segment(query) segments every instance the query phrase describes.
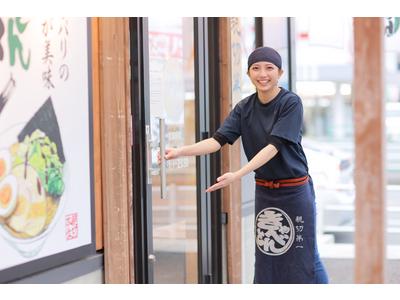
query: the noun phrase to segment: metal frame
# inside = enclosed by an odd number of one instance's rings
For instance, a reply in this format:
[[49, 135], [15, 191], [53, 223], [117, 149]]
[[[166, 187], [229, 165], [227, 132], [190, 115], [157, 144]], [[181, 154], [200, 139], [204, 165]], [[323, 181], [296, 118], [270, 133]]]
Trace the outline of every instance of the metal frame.
[[[75, 279], [79, 277], [79, 282], [83, 282], [80, 277], [88, 275], [92, 277], [94, 275], [89, 275], [91, 273], [96, 272], [100, 273], [97, 276], [103, 275], [104, 271], [104, 257], [103, 253], [97, 253], [86, 258], [76, 261], [58, 266], [53, 268], [12, 282], [14, 284], [56, 284], [65, 283]], [[100, 279], [97, 283], [104, 283], [104, 278]]]
[[148, 260], [149, 252], [152, 248], [152, 238], [148, 236], [148, 227], [151, 222], [151, 187], [147, 183], [147, 171], [146, 148], [146, 131], [145, 126], [150, 123], [148, 119], [149, 113], [149, 107], [144, 103], [148, 99], [149, 81], [148, 69], [144, 66], [148, 65], [148, 57], [145, 55], [147, 47], [147, 28], [148, 23], [146, 18], [130, 18], [129, 24], [130, 28], [131, 73], [131, 107], [133, 123], [132, 175], [134, 218], [133, 222], [134, 226], [135, 280], [136, 283], [150, 283], [153, 276], [153, 268], [149, 265]]
[[295, 27], [294, 18], [292, 17], [287, 17], [287, 34], [288, 56], [288, 86], [290, 91], [296, 92], [295, 90], [296, 84], [295, 86], [296, 80], [296, 70], [295, 49]]
[[[220, 126], [220, 80], [219, 55], [219, 18], [208, 18], [208, 59], [209, 73], [208, 77], [209, 87], [208, 93], [209, 111], [209, 127], [210, 133], [214, 133]], [[222, 260], [223, 262], [222, 247], [222, 237], [221, 192], [215, 192], [210, 194], [211, 200], [211, 245], [212, 250], [211, 255], [211, 272], [212, 276], [211, 281], [213, 283], [223, 283]], [[221, 175], [221, 156], [219, 151], [210, 156], [210, 178], [211, 182], [216, 182], [216, 179]]]
[[80, 247], [61, 252], [38, 259], [25, 263], [5, 269], [0, 271], [0, 283], [5, 283], [47, 270], [54, 268], [67, 263], [72, 262], [96, 253], [95, 234], [95, 207], [94, 186], [93, 135], [93, 121], [92, 98], [92, 53], [91, 30], [91, 25], [90, 18], [86, 18], [87, 25], [88, 59], [88, 87], [89, 131], [89, 152], [90, 174], [90, 184], [91, 220], [91, 243]]
[[255, 46], [256, 48], [264, 46], [263, 45], [263, 18], [261, 17], [255, 17]]
[[[197, 192], [198, 248], [198, 273], [199, 283], [211, 283], [212, 274], [211, 253], [211, 210], [210, 195], [203, 192], [209, 186], [211, 181], [207, 172], [210, 168], [209, 156], [196, 157], [197, 172], [196, 176], [197, 184]], [[208, 30], [207, 25], [207, 20], [204, 18], [196, 18], [194, 19], [195, 67], [195, 100], [197, 109], [196, 112], [196, 142], [209, 137], [209, 133], [208, 96], [208, 50], [207, 52], [208, 42], [206, 39]]]
[[[197, 171], [198, 217], [199, 255], [198, 263], [199, 269], [199, 283], [222, 283], [222, 235], [221, 212], [221, 194], [218, 192], [210, 194], [203, 191], [213, 182], [215, 182], [220, 173], [220, 153], [216, 153], [211, 155], [197, 157]], [[219, 75], [219, 43], [218, 18], [194, 18], [195, 54], [195, 70], [196, 102], [198, 109], [196, 113], [196, 141], [211, 137], [211, 132], [215, 132], [218, 127], [220, 122], [219, 95], [220, 82]], [[217, 100], [210, 105], [211, 99]]]

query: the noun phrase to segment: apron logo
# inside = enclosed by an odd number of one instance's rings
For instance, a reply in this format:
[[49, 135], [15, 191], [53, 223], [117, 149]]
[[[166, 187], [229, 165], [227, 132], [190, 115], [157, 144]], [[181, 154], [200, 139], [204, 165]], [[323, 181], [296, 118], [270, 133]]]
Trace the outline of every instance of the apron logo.
[[295, 234], [294, 231], [294, 226], [292, 221], [288, 215], [281, 209], [273, 207], [268, 207], [261, 211], [256, 218], [256, 243], [259, 250], [265, 254], [275, 256], [281, 255], [288, 251], [293, 243]]

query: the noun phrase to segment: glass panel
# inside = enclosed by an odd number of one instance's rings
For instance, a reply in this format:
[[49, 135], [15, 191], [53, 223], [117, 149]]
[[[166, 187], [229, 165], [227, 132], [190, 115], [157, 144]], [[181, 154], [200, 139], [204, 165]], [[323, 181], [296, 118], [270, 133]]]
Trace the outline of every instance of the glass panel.
[[289, 88], [289, 66], [288, 43], [288, 18], [282, 17], [270, 17], [268, 18], [263, 18], [263, 36], [264, 46], [268, 46], [273, 48], [277, 50], [280, 54], [282, 58], [282, 68], [284, 72], [279, 81], [279, 85], [287, 89]]
[[[151, 135], [154, 142], [159, 144], [159, 123], [158, 118], [165, 118], [165, 138], [166, 147], [175, 147], [195, 143], [194, 48], [193, 25], [193, 18], [154, 19], [149, 17], [149, 47]], [[196, 197], [196, 163], [194, 157], [185, 157], [177, 160], [169, 161], [167, 167], [167, 194], [166, 199], [160, 199], [160, 175], [152, 175], [153, 228], [154, 250], [156, 258], [154, 269], [154, 283], [197, 283], [197, 220]], [[152, 154], [153, 168], [158, 169], [157, 160], [158, 147], [153, 147]]]
[[296, 38], [296, 91], [302, 99], [304, 108], [303, 147], [308, 161], [310, 174], [313, 178], [316, 194], [317, 216], [317, 236], [320, 255], [323, 259], [332, 283], [346, 283], [353, 281], [353, 269], [349, 264], [349, 259], [354, 258], [354, 186], [353, 182], [354, 148], [352, 106], [353, 43], [353, 37], [352, 18], [320, 18], [316, 17], [308, 18], [295, 18]]
[[387, 274], [386, 278], [388, 283], [398, 283], [398, 276], [396, 273], [400, 256], [400, 125], [400, 48], [400, 17], [389, 17], [384, 19], [385, 23], [385, 94], [386, 114], [385, 118], [386, 132], [386, 177], [387, 181], [386, 190], [386, 200], [387, 208], [386, 215], [387, 237], [387, 256], [388, 262], [386, 270]]

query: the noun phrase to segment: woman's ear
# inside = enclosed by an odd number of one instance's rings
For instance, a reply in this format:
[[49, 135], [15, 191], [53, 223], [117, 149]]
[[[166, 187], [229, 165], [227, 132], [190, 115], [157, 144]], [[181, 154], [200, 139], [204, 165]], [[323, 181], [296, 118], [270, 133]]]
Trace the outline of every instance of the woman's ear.
[[281, 77], [283, 75], [284, 71], [283, 69], [279, 69], [279, 77]]

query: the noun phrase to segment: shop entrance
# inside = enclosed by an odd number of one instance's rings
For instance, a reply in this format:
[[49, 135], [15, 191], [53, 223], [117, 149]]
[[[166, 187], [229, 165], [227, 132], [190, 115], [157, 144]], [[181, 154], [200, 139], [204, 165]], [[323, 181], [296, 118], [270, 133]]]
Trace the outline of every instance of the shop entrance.
[[133, 153], [133, 177], [142, 176], [142, 180], [134, 181], [135, 214], [135, 249], [138, 256], [135, 260], [137, 281], [148, 283], [202, 283], [211, 281], [212, 257], [211, 198], [203, 192], [210, 179], [210, 165], [209, 158], [184, 157], [169, 161], [162, 159], [161, 164], [157, 164], [157, 152], [163, 153], [166, 148], [192, 144], [208, 134], [204, 113], [207, 102], [204, 81], [204, 61], [204, 23], [194, 18], [140, 18], [131, 20], [132, 60], [133, 75], [133, 106], [135, 134], [136, 138]]

